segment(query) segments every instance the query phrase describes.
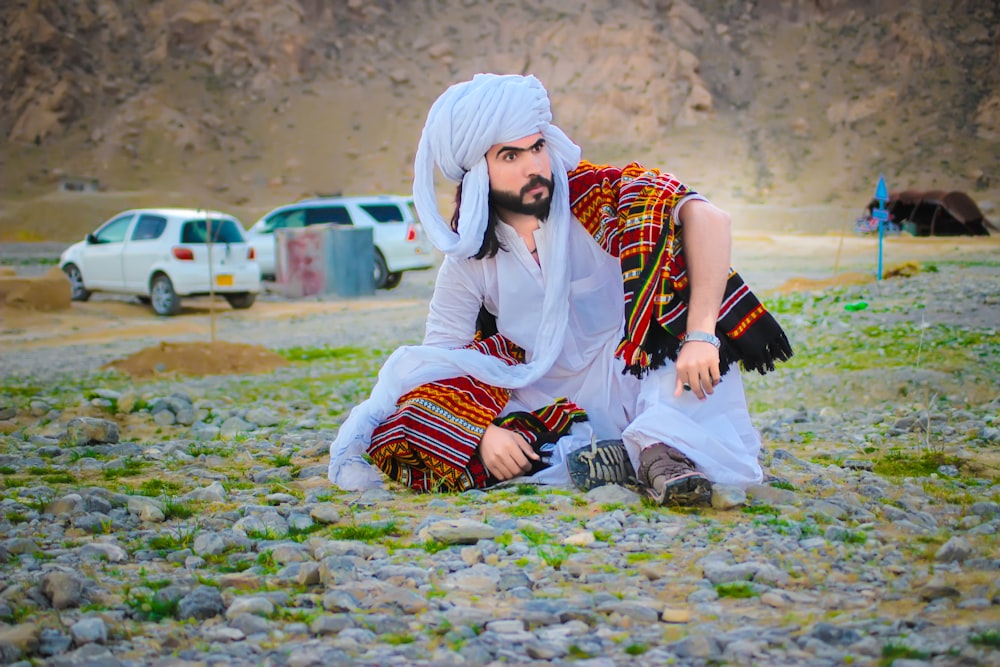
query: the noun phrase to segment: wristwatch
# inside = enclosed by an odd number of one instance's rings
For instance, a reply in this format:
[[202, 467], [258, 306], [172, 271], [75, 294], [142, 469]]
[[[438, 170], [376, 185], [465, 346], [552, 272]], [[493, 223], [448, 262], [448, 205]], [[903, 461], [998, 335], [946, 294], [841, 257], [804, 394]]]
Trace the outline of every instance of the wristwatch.
[[685, 334], [681, 344], [682, 345], [687, 342], [692, 341], [706, 342], [712, 344], [716, 349], [720, 349], [721, 342], [719, 338], [713, 334], [701, 331], [690, 331]]

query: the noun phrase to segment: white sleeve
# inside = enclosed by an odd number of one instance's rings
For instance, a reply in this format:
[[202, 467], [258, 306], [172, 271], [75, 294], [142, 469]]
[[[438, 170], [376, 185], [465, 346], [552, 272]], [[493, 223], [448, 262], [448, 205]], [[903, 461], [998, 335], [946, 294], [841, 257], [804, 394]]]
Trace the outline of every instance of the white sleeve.
[[673, 208], [672, 215], [675, 226], [679, 227], [682, 225], [680, 217], [680, 212], [683, 205], [689, 201], [702, 201], [709, 202], [706, 198], [699, 194], [693, 193], [683, 197]]
[[478, 265], [481, 260], [459, 260], [446, 256], [439, 270], [430, 304], [425, 330], [424, 345], [448, 348], [464, 347], [473, 341], [476, 331], [476, 323], [484, 296], [483, 275]]

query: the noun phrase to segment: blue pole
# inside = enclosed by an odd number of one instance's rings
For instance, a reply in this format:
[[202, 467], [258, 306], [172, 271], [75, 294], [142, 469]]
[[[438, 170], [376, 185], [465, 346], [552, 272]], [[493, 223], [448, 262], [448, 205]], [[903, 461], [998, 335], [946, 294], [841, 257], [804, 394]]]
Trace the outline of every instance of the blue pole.
[[884, 221], [879, 219], [878, 242], [877, 275], [877, 280], [881, 282], [883, 275], [883, 249], [884, 227]]
[[883, 277], [883, 243], [885, 226], [888, 221], [888, 211], [884, 208], [889, 199], [888, 190], [884, 178], [884, 176], [880, 175], [875, 194], [875, 198], [878, 202], [878, 207], [872, 211], [872, 215], [878, 222], [878, 245], [877, 268], [877, 280], [881, 281]]

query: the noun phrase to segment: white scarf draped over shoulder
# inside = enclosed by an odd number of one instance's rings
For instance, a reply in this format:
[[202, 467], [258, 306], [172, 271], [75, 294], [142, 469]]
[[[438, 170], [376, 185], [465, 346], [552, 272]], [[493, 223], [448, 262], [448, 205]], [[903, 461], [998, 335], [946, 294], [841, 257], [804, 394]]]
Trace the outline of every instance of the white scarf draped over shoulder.
[[[496, 144], [513, 142], [540, 132], [549, 153], [554, 187], [549, 216], [545, 223], [552, 248], [568, 248], [568, 232], [573, 221], [570, 206], [567, 173], [579, 164], [580, 150], [552, 121], [548, 92], [534, 76], [477, 74], [473, 79], [450, 86], [431, 107], [418, 146], [414, 168], [413, 200], [422, 224], [432, 242], [442, 253], [460, 258], [473, 257], [481, 248], [489, 217], [489, 176], [485, 153]], [[549, 252], [540, 259], [545, 286], [542, 317], [530, 357], [524, 365], [508, 366], [499, 360], [468, 349], [451, 350], [422, 345], [400, 347], [388, 358], [368, 399], [353, 409], [330, 447], [329, 480], [341, 488], [352, 490], [381, 486], [381, 472], [363, 459], [374, 429], [394, 411], [398, 398], [420, 384], [469, 374], [488, 384], [514, 389], [530, 385], [549, 370], [562, 349], [568, 314], [568, 261], [563, 252]], [[438, 210], [434, 181], [435, 164], [449, 181], [462, 182], [458, 229], [454, 231]]]

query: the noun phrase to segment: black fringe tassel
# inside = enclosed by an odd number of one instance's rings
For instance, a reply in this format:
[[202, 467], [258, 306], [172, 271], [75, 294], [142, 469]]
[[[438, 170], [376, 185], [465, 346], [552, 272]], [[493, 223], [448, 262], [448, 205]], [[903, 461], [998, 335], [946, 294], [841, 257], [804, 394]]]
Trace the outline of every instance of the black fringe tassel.
[[[762, 344], [746, 345], [738, 347], [721, 332], [716, 332], [720, 340], [720, 368], [723, 376], [729, 371], [733, 363], [739, 363], [742, 370], [755, 371], [762, 375], [774, 370], [776, 363], [788, 360], [793, 354], [792, 348], [785, 334], [779, 327], [775, 327], [776, 331], [772, 339]], [[641, 379], [650, 371], [662, 367], [668, 359], [676, 361], [681, 344], [679, 339], [654, 323], [651, 327], [643, 347], [650, 356], [650, 364], [646, 368], [636, 364], [626, 366], [622, 372], [631, 374]]]

